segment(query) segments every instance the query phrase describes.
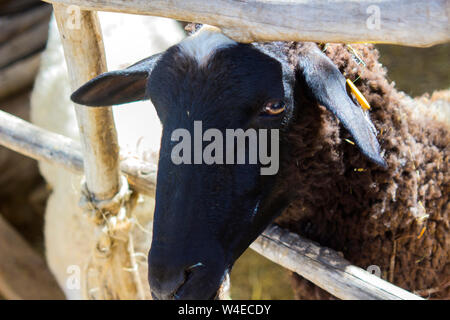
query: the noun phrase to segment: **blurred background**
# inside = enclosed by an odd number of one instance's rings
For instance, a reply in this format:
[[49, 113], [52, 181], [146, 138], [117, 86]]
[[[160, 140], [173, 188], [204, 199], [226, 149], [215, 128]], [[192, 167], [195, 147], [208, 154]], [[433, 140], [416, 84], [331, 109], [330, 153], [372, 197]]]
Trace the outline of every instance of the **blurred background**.
[[[0, 0], [0, 109], [29, 121], [29, 99], [34, 79], [39, 67], [39, 55], [46, 45], [49, 18], [51, 14], [51, 6], [37, 0]], [[40, 175], [35, 161], [0, 146], [0, 219], [23, 239], [43, 258], [44, 254], [43, 239], [43, 228], [45, 204], [50, 191], [45, 182]], [[380, 61], [388, 70], [388, 78], [395, 83], [397, 88], [414, 97], [429, 93], [435, 90], [450, 88], [450, 44], [445, 44], [427, 48], [414, 48], [386, 45], [377, 45], [381, 56]], [[290, 285], [290, 278], [288, 272], [282, 268], [248, 249], [237, 262], [231, 275], [231, 295], [233, 299], [293, 299], [293, 294]]]

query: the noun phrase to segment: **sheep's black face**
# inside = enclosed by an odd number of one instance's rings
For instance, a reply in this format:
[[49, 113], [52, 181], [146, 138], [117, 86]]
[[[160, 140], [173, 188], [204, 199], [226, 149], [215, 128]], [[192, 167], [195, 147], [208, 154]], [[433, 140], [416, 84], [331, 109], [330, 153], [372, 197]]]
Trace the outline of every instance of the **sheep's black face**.
[[[205, 299], [214, 298], [219, 287], [235, 261], [286, 204], [281, 197], [271, 194], [276, 181], [279, 155], [274, 146], [279, 144], [279, 135], [267, 129], [283, 129], [287, 127], [293, 111], [292, 91], [293, 77], [286, 76], [281, 63], [250, 45], [232, 44], [214, 51], [200, 61], [181, 46], [172, 47], [161, 57], [153, 71], [148, 86], [148, 93], [156, 108], [163, 125], [163, 133], [160, 151], [152, 245], [149, 257], [149, 278], [153, 296], [159, 299]], [[237, 165], [237, 139], [233, 140], [235, 156], [231, 162], [227, 155], [231, 149], [227, 149], [229, 129], [240, 129], [257, 138], [245, 140], [245, 162]], [[250, 152], [259, 150], [260, 133], [267, 137], [268, 153], [272, 161], [266, 168], [269, 174], [264, 174], [262, 162], [250, 163]], [[208, 160], [206, 154], [209, 146], [214, 140], [218, 148], [211, 154], [216, 158]], [[182, 143], [189, 146], [181, 152], [182, 164], [180, 158], [175, 158]], [[207, 138], [208, 130], [213, 128], [214, 138]], [[182, 138], [177, 132], [186, 133]]]
[[349, 131], [363, 154], [377, 164], [384, 165], [373, 125], [360, 107], [351, 100], [346, 91], [345, 79], [333, 63], [313, 44], [302, 44], [298, 53], [298, 63], [294, 68], [274, 56], [278, 51], [276, 42], [268, 53], [264, 47], [236, 43], [217, 32], [206, 28], [163, 53], [148, 58], [126, 69], [103, 74], [88, 82], [72, 95], [72, 100], [80, 104], [95, 106], [118, 104], [150, 98], [154, 104], [163, 126], [157, 185], [152, 247], [149, 256], [149, 280], [154, 298], [162, 299], [205, 299], [214, 298], [225, 276], [235, 261], [248, 246], [283, 209], [288, 203], [286, 187], [282, 187], [277, 175], [279, 160], [287, 150], [283, 142], [294, 111], [293, 91], [294, 85], [331, 111]]

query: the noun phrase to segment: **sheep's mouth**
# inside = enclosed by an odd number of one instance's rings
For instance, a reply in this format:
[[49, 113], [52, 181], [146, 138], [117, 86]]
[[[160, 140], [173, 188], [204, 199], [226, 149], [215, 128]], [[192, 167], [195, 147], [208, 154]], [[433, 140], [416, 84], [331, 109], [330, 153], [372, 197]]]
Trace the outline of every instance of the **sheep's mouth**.
[[193, 273], [192, 272], [192, 268], [188, 268], [190, 269], [185, 270], [184, 282], [176, 289], [171, 298], [175, 300], [182, 300], [182, 295], [183, 289], [190, 280], [192, 280]]
[[[177, 289], [173, 295], [171, 299], [178, 300], [183, 300], [187, 293], [189, 296], [189, 291], [193, 289], [192, 282], [198, 280], [194, 278], [194, 272], [190, 269], [185, 271], [185, 280]], [[227, 268], [224, 273], [222, 277], [220, 282], [220, 286], [208, 296], [205, 294], [206, 298], [201, 298], [207, 300], [221, 300], [225, 299], [228, 293], [229, 289], [229, 269]], [[199, 281], [208, 281], [207, 279], [203, 279]], [[191, 285], [190, 288], [187, 288], [187, 285]]]
[[[171, 300], [175, 300], [198, 299], [192, 296], [192, 292], [195, 291], [196, 280], [199, 280], [194, 278], [194, 273], [190, 270], [186, 270], [184, 282], [176, 289], [174, 293], [170, 295], [167, 299]], [[224, 273], [224, 275], [217, 290], [213, 291], [210, 295], [205, 294], [205, 295], [199, 299], [209, 300], [222, 300], [227, 298], [229, 289], [229, 273], [228, 268]], [[152, 292], [152, 296], [153, 300], [161, 300], [161, 299]], [[200, 281], [209, 281], [204, 279]]]

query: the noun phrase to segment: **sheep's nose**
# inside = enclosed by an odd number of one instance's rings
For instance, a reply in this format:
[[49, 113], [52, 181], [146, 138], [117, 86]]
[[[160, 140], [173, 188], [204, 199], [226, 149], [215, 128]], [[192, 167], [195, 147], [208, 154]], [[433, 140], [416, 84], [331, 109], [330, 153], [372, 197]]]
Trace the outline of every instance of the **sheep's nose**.
[[176, 293], [180, 287], [184, 284], [187, 278], [187, 272], [185, 268], [181, 267], [177, 267], [173, 265], [160, 265], [153, 263], [149, 267], [149, 281], [151, 289], [153, 299], [158, 300], [168, 300], [177, 299]]
[[208, 247], [209, 251], [199, 246], [195, 246], [195, 250], [190, 251], [191, 247], [179, 249], [177, 241], [177, 247], [168, 245], [154, 240], [148, 258], [148, 279], [153, 298], [160, 300], [171, 300], [214, 299], [225, 275], [227, 265], [224, 260], [222, 252], [218, 249], [210, 242]]

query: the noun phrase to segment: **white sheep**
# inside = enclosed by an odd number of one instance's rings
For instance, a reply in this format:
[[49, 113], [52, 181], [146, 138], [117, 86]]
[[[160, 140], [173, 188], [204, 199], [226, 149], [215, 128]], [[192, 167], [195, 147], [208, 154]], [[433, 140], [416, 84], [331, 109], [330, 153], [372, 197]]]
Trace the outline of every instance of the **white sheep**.
[[[140, 267], [141, 283], [145, 288], [135, 296], [126, 292], [116, 292], [107, 285], [103, 288], [98, 287], [104, 284], [95, 281], [99, 276], [94, 273], [88, 279], [95, 247], [98, 230], [93, 222], [85, 215], [79, 206], [81, 181], [82, 177], [69, 172], [60, 167], [40, 162], [40, 171], [53, 190], [48, 202], [45, 217], [45, 242], [47, 261], [58, 282], [69, 299], [95, 298], [148, 298], [146, 259], [139, 256], [147, 254], [151, 240], [151, 230], [148, 226], [151, 222], [154, 203], [152, 198], [142, 196], [132, 211], [132, 215], [136, 220], [139, 227], [135, 227], [132, 232], [137, 260]], [[107, 63], [110, 70], [122, 68], [153, 53], [159, 52], [178, 42], [185, 36], [180, 24], [172, 20], [162, 18], [100, 12], [99, 17], [103, 32]], [[41, 67], [35, 83], [31, 101], [31, 120], [37, 125], [49, 130], [79, 140], [78, 129], [73, 104], [69, 99], [71, 92], [62, 46], [55, 20], [53, 17], [50, 24], [49, 38], [46, 50], [42, 55]], [[126, 108], [117, 107], [113, 108], [122, 157], [136, 157], [155, 162], [160, 143], [161, 127], [154, 108], [148, 101], [134, 103]], [[140, 30], [139, 37], [133, 37], [134, 30]], [[101, 265], [96, 267], [97, 272], [102, 269]]]

